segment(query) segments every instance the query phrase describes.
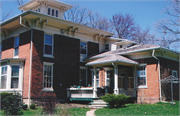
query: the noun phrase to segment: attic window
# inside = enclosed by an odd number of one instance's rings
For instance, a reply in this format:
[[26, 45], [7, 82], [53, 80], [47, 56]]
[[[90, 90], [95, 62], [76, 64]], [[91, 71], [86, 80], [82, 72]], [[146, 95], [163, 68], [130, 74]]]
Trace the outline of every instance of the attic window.
[[48, 9], [48, 15], [50, 15], [50, 13], [51, 9], [49, 7]]
[[109, 44], [105, 44], [105, 50], [109, 50]]
[[52, 16], [54, 16], [54, 9], [52, 9]]
[[58, 10], [56, 10], [56, 17], [58, 17]]

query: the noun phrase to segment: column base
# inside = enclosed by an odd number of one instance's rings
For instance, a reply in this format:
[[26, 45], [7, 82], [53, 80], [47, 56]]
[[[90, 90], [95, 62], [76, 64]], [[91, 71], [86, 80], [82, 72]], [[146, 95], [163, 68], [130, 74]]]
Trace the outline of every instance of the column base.
[[114, 89], [114, 94], [118, 95], [119, 93], [119, 89], [117, 88], [118, 89]]

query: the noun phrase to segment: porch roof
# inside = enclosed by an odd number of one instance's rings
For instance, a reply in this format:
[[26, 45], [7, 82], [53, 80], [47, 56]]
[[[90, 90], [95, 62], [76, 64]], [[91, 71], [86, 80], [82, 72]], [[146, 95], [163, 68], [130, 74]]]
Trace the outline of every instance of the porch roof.
[[122, 56], [120, 55], [115, 54], [108, 56], [95, 60], [90, 62], [85, 65], [88, 66], [95, 66], [102, 65], [106, 65], [114, 63], [118, 63], [129, 64], [133, 64], [138, 65], [139, 63], [135, 61]]

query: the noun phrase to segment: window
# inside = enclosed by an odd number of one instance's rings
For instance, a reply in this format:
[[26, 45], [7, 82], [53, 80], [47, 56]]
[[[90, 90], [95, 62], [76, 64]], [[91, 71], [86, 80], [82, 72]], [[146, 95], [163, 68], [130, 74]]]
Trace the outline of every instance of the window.
[[19, 51], [19, 37], [16, 37], [14, 40], [14, 57], [18, 57]]
[[53, 39], [52, 35], [45, 34], [44, 43], [44, 54], [46, 55], [53, 56]]
[[120, 45], [119, 48], [122, 48], [122, 45]]
[[40, 8], [39, 7], [38, 12], [40, 12]]
[[138, 85], [141, 86], [146, 86], [146, 66], [140, 66], [138, 69], [137, 75], [138, 79]]
[[124, 73], [119, 71], [118, 74], [118, 88], [124, 88], [125, 86], [125, 79], [127, 74], [126, 73], [125, 71]]
[[172, 75], [176, 78], [178, 78], [177, 73], [177, 71], [176, 70], [172, 70]]
[[52, 9], [48, 8], [48, 15], [50, 15], [51, 10]]
[[109, 44], [105, 44], [105, 50], [109, 50]]
[[87, 45], [85, 42], [81, 42], [80, 45], [80, 53], [86, 55], [87, 51], [86, 53], [87, 49], [86, 51]]
[[58, 10], [56, 10], [56, 17], [58, 17]]
[[11, 88], [18, 88], [19, 80], [19, 66], [13, 65], [11, 71]]
[[110, 87], [110, 81], [111, 71], [107, 71], [106, 84], [106, 86]]
[[2, 66], [1, 69], [1, 89], [6, 89], [7, 81], [7, 66]]
[[43, 80], [43, 88], [53, 88], [53, 64], [51, 63], [44, 63], [43, 72], [44, 76], [43, 77], [44, 82]]
[[0, 58], [1, 60], [2, 48], [2, 42], [0, 45]]
[[80, 70], [80, 85], [86, 87], [87, 85], [87, 68], [85, 67], [81, 67]]
[[[96, 87], [99, 87], [99, 71], [97, 71], [96, 76]], [[92, 86], [94, 86], [94, 71], [92, 71]]]
[[52, 9], [52, 16], [54, 16], [54, 9]]

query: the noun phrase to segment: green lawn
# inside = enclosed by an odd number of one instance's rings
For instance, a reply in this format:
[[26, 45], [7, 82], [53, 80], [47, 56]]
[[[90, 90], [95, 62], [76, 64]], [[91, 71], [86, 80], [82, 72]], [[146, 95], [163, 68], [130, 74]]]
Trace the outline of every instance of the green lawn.
[[[63, 109], [64, 110], [60, 109], [55, 109], [58, 110], [56, 115], [69, 115], [70, 114], [72, 116], [78, 116], [76, 115], [80, 116], [78, 115], [82, 116], [86, 116], [86, 112], [90, 110], [90, 108], [83, 108], [79, 107], [81, 108], [77, 108]], [[42, 109], [41, 108], [37, 108], [33, 110], [32, 109], [22, 110], [23, 112], [23, 116], [27, 116], [32, 115], [30, 116], [34, 115], [38, 116], [41, 115]], [[3, 110], [0, 110], [0, 115], [4, 115]]]
[[176, 103], [173, 108], [172, 105], [168, 103], [164, 103], [150, 104], [140, 104], [142, 105], [136, 104], [126, 104], [126, 107], [114, 109], [105, 108], [99, 109], [95, 111], [96, 116], [100, 116], [100, 115], [104, 116], [121, 115], [179, 115], [179, 104], [180, 102], [176, 102]]

